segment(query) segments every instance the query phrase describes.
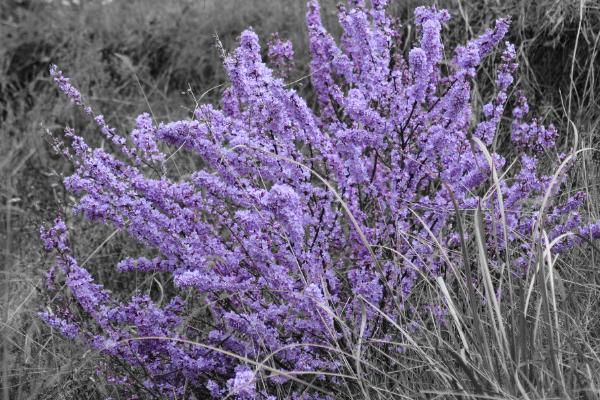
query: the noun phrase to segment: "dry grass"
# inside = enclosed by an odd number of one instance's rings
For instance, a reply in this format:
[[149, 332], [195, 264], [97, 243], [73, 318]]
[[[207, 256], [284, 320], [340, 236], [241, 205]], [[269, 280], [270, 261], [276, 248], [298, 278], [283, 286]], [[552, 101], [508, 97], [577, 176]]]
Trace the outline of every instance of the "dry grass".
[[[102, 145], [94, 130], [51, 86], [47, 71], [49, 62], [57, 62], [119, 131], [128, 131], [133, 121], [125, 118], [152, 109], [159, 121], [188, 115], [192, 102], [188, 91], [199, 94], [225, 81], [215, 42], [215, 33], [227, 49], [233, 48], [237, 34], [252, 25], [263, 39], [276, 30], [293, 41], [297, 55], [294, 77], [307, 75], [304, 3], [299, 0], [208, 0], [204, 1], [148, 0], [115, 1], [109, 5], [82, 0], [80, 5], [58, 6], [38, 1], [8, 0], [0, 3], [0, 236], [2, 254], [0, 265], [0, 378], [2, 400], [32, 398], [120, 398], [116, 389], [95, 375], [99, 356], [81, 349], [48, 330], [35, 316], [45, 302], [42, 286], [43, 275], [48, 266], [38, 243], [38, 228], [58, 210], [65, 211], [71, 201], [62, 188], [61, 179], [72, 167], [51, 152], [44, 131], [61, 131], [66, 124], [73, 127], [92, 143]], [[343, 377], [361, 390], [342, 394], [346, 398], [514, 398], [531, 399], [554, 398], [593, 399], [600, 398], [600, 289], [596, 250], [590, 246], [555, 260], [547, 254], [551, 243], [538, 242], [539, 261], [525, 281], [515, 282], [505, 273], [490, 272], [477, 234], [462, 242], [465, 265], [452, 267], [455, 274], [424, 289], [420, 295], [446, 302], [452, 314], [448, 326], [439, 326], [424, 318], [421, 329], [413, 334], [396, 325], [407, 355], [402, 359], [389, 359], [381, 348], [397, 344], [358, 342], [353, 354], [338, 354], [357, 374]], [[519, 86], [527, 92], [537, 113], [559, 125], [564, 150], [570, 150], [577, 134], [579, 148], [598, 147], [600, 116], [600, 4], [590, 0], [440, 0], [435, 3], [449, 8], [455, 17], [449, 27], [453, 43], [459, 43], [490, 25], [497, 16], [513, 15], [510, 39], [519, 46]], [[112, 231], [78, 223], [76, 247], [79, 257], [109, 266], [133, 245], [123, 237], [105, 242]], [[584, 187], [591, 196], [587, 217], [598, 219], [598, 153], [590, 151], [578, 154], [579, 167], [572, 176], [571, 187]], [[110, 268], [98, 268], [94, 274], [120, 291], [151, 290], [153, 285], [142, 278], [120, 283]], [[412, 7], [429, 1], [411, 1], [393, 3], [392, 12], [404, 21], [410, 21]], [[336, 31], [334, 0], [322, 1], [327, 25]], [[478, 233], [478, 215], [460, 213], [465, 231]], [[482, 80], [475, 103], [487, 101], [486, 76], [494, 76], [488, 67], [481, 70]], [[471, 271], [483, 279], [482, 292], [464, 282]], [[220, 92], [218, 88], [207, 95], [206, 101], [216, 101]], [[506, 294], [496, 302], [495, 291], [501, 284]], [[476, 306], [475, 296], [488, 299], [484, 307]], [[303, 81], [303, 95], [311, 88]], [[406, 29], [407, 41], [414, 33]]]

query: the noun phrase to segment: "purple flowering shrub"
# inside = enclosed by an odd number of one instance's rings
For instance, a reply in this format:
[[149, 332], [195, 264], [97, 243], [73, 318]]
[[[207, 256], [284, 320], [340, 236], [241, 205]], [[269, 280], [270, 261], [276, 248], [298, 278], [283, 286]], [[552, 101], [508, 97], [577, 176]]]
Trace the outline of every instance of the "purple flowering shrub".
[[[199, 105], [189, 120], [158, 123], [147, 113], [139, 116], [129, 138], [121, 136], [85, 103], [81, 95], [54, 65], [50, 72], [60, 89], [90, 116], [117, 151], [90, 147], [70, 129], [65, 131], [69, 146], [58, 144], [62, 153], [73, 161], [77, 171], [64, 181], [68, 190], [79, 197], [74, 212], [98, 223], [111, 225], [135, 238], [152, 256], [130, 256], [115, 266], [124, 273], [166, 273], [180, 293], [159, 305], [140, 293], [122, 302], [97, 283], [73, 255], [64, 222], [58, 217], [53, 227], [41, 231], [46, 250], [56, 253], [56, 263], [48, 275], [48, 289], [57, 292], [52, 308], [41, 317], [68, 338], [77, 339], [113, 359], [111, 378], [126, 388], [143, 387], [149, 396], [161, 397], [310, 398], [325, 398], [339, 390], [366, 390], [346, 376], [365, 373], [355, 359], [377, 348], [391, 359], [403, 356], [405, 340], [399, 325], [418, 334], [413, 320], [418, 313], [429, 312], [433, 320], [444, 323], [446, 312], [442, 304], [424, 304], [417, 295], [424, 284], [446, 276], [449, 265], [469, 263], [459, 249], [472, 236], [459, 234], [456, 214], [480, 208], [492, 272], [508, 268], [513, 278], [526, 277], [535, 258], [534, 243], [542, 228], [550, 240], [557, 239], [555, 252], [565, 251], [584, 237], [598, 238], [598, 223], [588, 224], [578, 212], [586, 197], [580, 192], [560, 197], [563, 175], [556, 180], [538, 173], [538, 163], [567, 158], [555, 152], [556, 130], [528, 117], [528, 102], [520, 92], [510, 102], [516, 54], [513, 44], [501, 42], [509, 27], [508, 19], [498, 19], [494, 27], [450, 53], [445, 48], [440, 35], [449, 13], [423, 6], [414, 10], [419, 39], [406, 55], [401, 52], [398, 26], [385, 12], [386, 0], [373, 0], [371, 7], [359, 0], [339, 8], [339, 22], [343, 30], [339, 46], [322, 25], [317, 1], [308, 1], [307, 21], [311, 59], [311, 80], [316, 104], [311, 106], [284, 82], [294, 57], [291, 43], [273, 36], [267, 52], [275, 73], [262, 59], [258, 36], [250, 29], [241, 34], [239, 47], [223, 62], [231, 83], [224, 92], [220, 109], [208, 104]], [[479, 64], [500, 51], [495, 90], [481, 112], [472, 109], [471, 92]], [[184, 150], [200, 156], [202, 168], [187, 176], [173, 177], [169, 170], [173, 154]], [[518, 153], [514, 161], [492, 150], [498, 141], [510, 141]], [[547, 193], [548, 199], [544, 213], [539, 209]], [[475, 272], [468, 279], [479, 285]], [[194, 301], [182, 301], [191, 292]]]

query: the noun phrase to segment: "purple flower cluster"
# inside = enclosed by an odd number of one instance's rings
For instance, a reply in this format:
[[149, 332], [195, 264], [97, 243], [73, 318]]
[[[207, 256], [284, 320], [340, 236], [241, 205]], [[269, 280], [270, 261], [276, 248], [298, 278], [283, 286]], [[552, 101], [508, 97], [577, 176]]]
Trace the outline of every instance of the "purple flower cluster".
[[[79, 339], [125, 364], [152, 395], [167, 397], [204, 397], [267, 398], [281, 392], [298, 399], [326, 398], [335, 386], [351, 384], [326, 373], [342, 373], [355, 360], [346, 359], [359, 339], [379, 343], [386, 354], [401, 356], [400, 336], [375, 307], [397, 323], [412, 326], [411, 314], [424, 307], [410, 303], [419, 281], [443, 275], [449, 261], [461, 265], [454, 200], [462, 211], [482, 207], [491, 261], [504, 261], [497, 248], [512, 248], [515, 274], [526, 272], [540, 204], [552, 178], [538, 174], [538, 161], [554, 147], [557, 133], [553, 127], [545, 128], [538, 119], [527, 123], [528, 103], [521, 93], [513, 102], [511, 126], [504, 125], [515, 68], [516, 49], [509, 43], [503, 44], [493, 100], [483, 107], [483, 119], [477, 124], [471, 104], [472, 81], [482, 60], [499, 48], [510, 23], [506, 19], [454, 51], [451, 67], [443, 62], [447, 52], [441, 39], [442, 25], [450, 19], [447, 11], [421, 6], [414, 11], [419, 40], [405, 56], [400, 48], [397, 27], [385, 11], [386, 0], [353, 1], [339, 8], [339, 22], [344, 31], [339, 45], [321, 24], [319, 2], [310, 0], [307, 12], [311, 76], [316, 104], [312, 107], [263, 62], [257, 35], [249, 29], [241, 34], [239, 47], [224, 60], [231, 85], [224, 91], [222, 108], [200, 104], [191, 119], [157, 124], [146, 114], [139, 116], [129, 141], [119, 135], [85, 105], [80, 94], [55, 66], [50, 70], [60, 89], [95, 119], [103, 133], [119, 148], [119, 155], [89, 147], [71, 131], [76, 172], [65, 180], [66, 188], [80, 198], [75, 210], [93, 221], [118, 227], [155, 253], [155, 257], [130, 257], [118, 263], [119, 272], [168, 273], [179, 290], [194, 293], [196, 312], [175, 296], [167, 306], [160, 308], [146, 296], [136, 295], [126, 304], [113, 299], [70, 254], [65, 224], [59, 219], [53, 227], [41, 233], [46, 248], [57, 252], [57, 266], [48, 277], [49, 285], [62, 278], [71, 293], [41, 318], [68, 337]], [[568, 231], [600, 238], [598, 224], [586, 225], [578, 212], [585, 198], [581, 192], [568, 197], [553, 196], [543, 225], [551, 240]], [[168, 149], [189, 151], [201, 157], [203, 168], [176, 181], [163, 173], [169, 166]], [[491, 154], [500, 182], [495, 186], [489, 161], [473, 137], [490, 146], [500, 135], [508, 135], [521, 154], [511, 166], [501, 154]], [[274, 36], [267, 53], [274, 66], [285, 68], [294, 58], [291, 44]], [[305, 387], [301, 383], [305, 371], [322, 371]], [[575, 237], [558, 243], [557, 250], [568, 248], [578, 241]], [[446, 311], [430, 304], [430, 312], [443, 319]], [[133, 385], [134, 381], [125, 375], [116, 380]]]
[[271, 36], [271, 40], [267, 43], [268, 49], [268, 57], [270, 62], [277, 70], [283, 78], [287, 77], [293, 64], [294, 54], [292, 43], [288, 40], [282, 40], [276, 32]]

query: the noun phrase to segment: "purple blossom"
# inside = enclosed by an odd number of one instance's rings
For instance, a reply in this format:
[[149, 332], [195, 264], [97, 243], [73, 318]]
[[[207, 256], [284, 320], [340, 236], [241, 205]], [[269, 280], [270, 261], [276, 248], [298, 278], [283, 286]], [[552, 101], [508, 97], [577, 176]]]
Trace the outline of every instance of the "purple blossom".
[[134, 143], [138, 150], [141, 152], [143, 159], [152, 162], [162, 162], [165, 158], [164, 154], [159, 150], [156, 141], [156, 129], [153, 127], [152, 120], [149, 114], [145, 113], [136, 118], [136, 129], [132, 131], [131, 136]]
[[255, 399], [257, 394], [255, 388], [255, 375], [253, 371], [246, 367], [237, 367], [236, 370], [235, 376], [227, 382], [229, 387], [230, 393], [236, 395], [236, 398], [243, 399]]
[[292, 66], [294, 56], [294, 52], [292, 44], [289, 40], [284, 40], [280, 39], [279, 35], [275, 33], [272, 35], [271, 40], [267, 43], [268, 47], [268, 56], [269, 60], [280, 73], [283, 77], [287, 77]]
[[80, 333], [80, 329], [77, 325], [66, 320], [56, 316], [49, 312], [42, 312], [38, 315], [44, 322], [53, 328], [58, 330], [62, 335], [69, 339], [73, 340], [77, 338]]
[[78, 106], [82, 106], [83, 104], [81, 93], [70, 83], [70, 79], [65, 77], [56, 65], [51, 65], [50, 70], [50, 74], [58, 88], [75, 104]]
[[[144, 250], [121, 260], [116, 267], [120, 273], [161, 273], [173, 282], [172, 291], [190, 300], [186, 304], [170, 291], [161, 305], [138, 293], [125, 302], [110, 294], [73, 255], [67, 237], [67, 227], [61, 219], [41, 231], [43, 246], [57, 257], [47, 277], [50, 292], [64, 285], [68, 288], [41, 318], [65, 335], [122, 362], [133, 373], [144, 377], [141, 385], [158, 397], [183, 398], [185, 390], [193, 390], [198, 398], [232, 396], [243, 399], [286, 393], [292, 398], [328, 399], [284, 376], [264, 376], [239, 360], [271, 360], [269, 366], [284, 371], [323, 371], [312, 383], [328, 390], [341, 390], [348, 384], [331, 376], [344, 371], [344, 364], [330, 348], [358, 336], [373, 343], [401, 342], [400, 335], [364, 303], [376, 304], [395, 322], [416, 330], [413, 315], [424, 307], [410, 303], [420, 282], [437, 278], [448, 267], [430, 235], [448, 247], [447, 255], [455, 266], [463, 263], [453, 201], [464, 211], [481, 207], [491, 266], [505, 262], [492, 250], [505, 244], [517, 253], [511, 266], [516, 277], [527, 273], [527, 261], [533, 250], [527, 239], [535, 235], [539, 206], [551, 179], [540, 173], [540, 166], [557, 160], [543, 158], [556, 143], [557, 129], [529, 116], [527, 101], [520, 92], [511, 100], [517, 56], [513, 44], [504, 43], [492, 94], [481, 110], [472, 109], [471, 92], [478, 65], [501, 44], [510, 22], [499, 18], [494, 27], [455, 50], [451, 69], [441, 65], [446, 53], [441, 32], [450, 15], [445, 10], [420, 6], [415, 12], [418, 40], [405, 58], [397, 43], [399, 33], [385, 11], [386, 1], [352, 1], [339, 9], [338, 17], [343, 33], [338, 44], [322, 25], [318, 1], [310, 0], [307, 11], [311, 80], [316, 105], [312, 107], [262, 60], [259, 38], [251, 29], [240, 34], [240, 45], [223, 60], [230, 84], [223, 94], [222, 107], [199, 105], [191, 119], [161, 123], [142, 113], [127, 140], [84, 104], [79, 93], [54, 65], [50, 71], [60, 89], [94, 119], [100, 130], [119, 150], [118, 156], [105, 149], [90, 147], [73, 130], [67, 130], [75, 172], [64, 180], [66, 188], [79, 199], [73, 210], [96, 223], [111, 225], [138, 241]], [[600, 224], [582, 218], [583, 194], [576, 193], [569, 197], [551, 196], [543, 227], [553, 239], [570, 232], [594, 239], [600, 238]], [[500, 179], [499, 189], [493, 184], [487, 158], [474, 142], [474, 136], [491, 148], [498, 135], [510, 136], [519, 153], [516, 162], [489, 149]], [[200, 158], [199, 169], [176, 179], [165, 163], [167, 150], [189, 152]], [[292, 44], [275, 36], [268, 45], [269, 62], [280, 69], [293, 60]], [[424, 308], [440, 323], [448, 311], [437, 303]], [[566, 251], [582, 239], [575, 236], [558, 243], [555, 252]], [[507, 234], [496, 223], [501, 217], [499, 191], [504, 199]], [[406, 348], [390, 345], [388, 354], [401, 357]], [[563, 176], [553, 190], [558, 191], [565, 180]], [[114, 381], [133, 383], [119, 375]], [[363, 329], [356, 323], [366, 316]]]

